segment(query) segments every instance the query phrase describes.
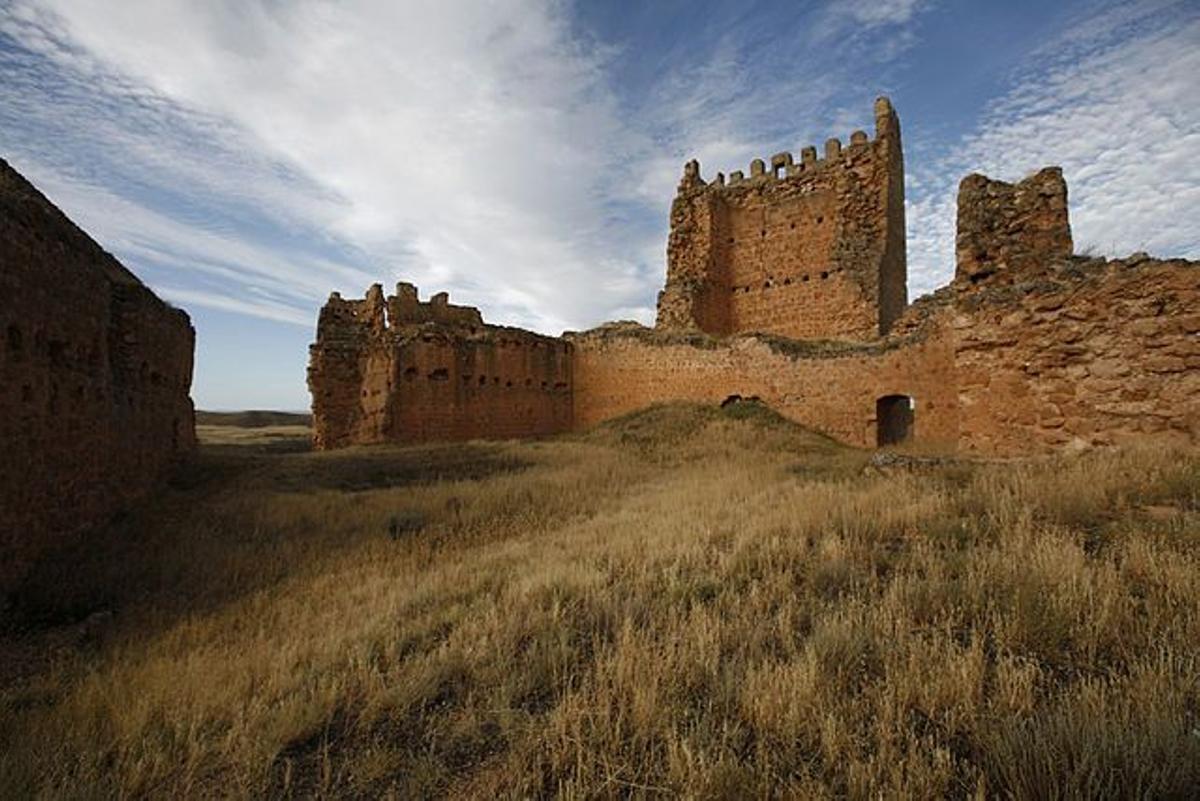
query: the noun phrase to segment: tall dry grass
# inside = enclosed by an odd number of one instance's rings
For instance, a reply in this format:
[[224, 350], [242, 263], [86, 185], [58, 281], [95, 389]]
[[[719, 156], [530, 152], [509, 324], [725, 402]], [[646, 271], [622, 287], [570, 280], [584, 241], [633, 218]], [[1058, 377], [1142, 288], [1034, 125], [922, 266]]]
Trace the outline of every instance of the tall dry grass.
[[1200, 785], [1200, 458], [1192, 452], [1115, 451], [1033, 463], [941, 465], [880, 473], [867, 458], [758, 411], [656, 408], [581, 436], [534, 442], [297, 454], [284, 438], [214, 442], [162, 498], [82, 549], [42, 568], [19, 597], [11, 639], [37, 638], [97, 609], [113, 609], [113, 621], [5, 691], [0, 737], [0, 795], [7, 797], [256, 797], [651, 798], [1191, 797]]

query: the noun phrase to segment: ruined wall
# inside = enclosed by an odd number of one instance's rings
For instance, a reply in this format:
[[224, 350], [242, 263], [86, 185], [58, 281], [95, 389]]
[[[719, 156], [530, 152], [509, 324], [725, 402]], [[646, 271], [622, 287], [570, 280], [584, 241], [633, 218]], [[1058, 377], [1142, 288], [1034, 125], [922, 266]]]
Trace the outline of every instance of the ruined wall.
[[514, 436], [586, 427], [657, 402], [680, 400], [718, 403], [732, 396], [758, 397], [787, 417], [851, 444], [869, 446], [908, 434], [917, 443], [989, 454], [1017, 454], [1145, 439], [1196, 443], [1200, 436], [1200, 263], [1152, 260], [1142, 254], [1112, 262], [1073, 256], [1065, 183], [1059, 168], [1047, 168], [1013, 185], [971, 174], [959, 186], [956, 279], [935, 294], [906, 304], [903, 175], [899, 123], [888, 100], [876, 103], [876, 139], [857, 131], [846, 149], [831, 139], [822, 160], [808, 147], [797, 164], [787, 152], [751, 165], [751, 172], [705, 182], [695, 161], [687, 163], [672, 209], [666, 286], [659, 296], [657, 326], [617, 323], [557, 339], [483, 325], [476, 310], [449, 306], [444, 295], [422, 305], [408, 284], [386, 302], [377, 286], [361, 302], [332, 298], [323, 313], [312, 369], [318, 444]]
[[313, 398], [315, 446], [332, 449], [354, 443], [435, 441], [533, 436], [569, 430], [572, 424], [572, 364], [568, 342], [513, 328], [484, 325], [477, 309], [449, 305], [444, 293], [420, 304], [411, 285], [399, 284], [396, 295], [385, 300], [378, 284], [372, 287], [363, 301], [347, 301], [334, 294], [321, 313], [316, 342], [312, 347], [308, 381]]
[[1200, 442], [1200, 264], [1183, 260], [1161, 261], [1138, 254], [1123, 261], [1072, 257], [1066, 185], [1058, 168], [1047, 168], [1013, 185], [972, 174], [961, 182], [958, 202], [956, 355], [961, 413], [960, 444], [964, 449], [992, 453], [1015, 453], [1117, 443], [1134, 439], [1180, 442]]
[[695, 161], [688, 163], [671, 209], [667, 281], [658, 303], [658, 327], [670, 330], [698, 330], [717, 335], [759, 331], [795, 338], [875, 339], [899, 317], [906, 303], [902, 150], [898, 120], [889, 102], [882, 97], [876, 104], [876, 139], [856, 131], [845, 149], [837, 139], [828, 140], [821, 160], [814, 147], [805, 148], [798, 164], [788, 152], [753, 162], [747, 179], [740, 171], [705, 184]]
[[193, 410], [190, 398], [194, 336], [187, 314], [164, 303], [0, 159], [0, 362], [0, 441], [5, 448], [0, 471], [0, 590], [14, 582], [33, 560], [67, 536], [101, 522], [135, 501], [156, 484], [171, 463], [194, 446]]
[[920, 309], [924, 319], [910, 328], [908, 333], [869, 344], [808, 343], [751, 335], [723, 338], [656, 331], [629, 324], [602, 328], [570, 337], [574, 347], [575, 423], [582, 428], [657, 402], [676, 400], [717, 403], [733, 395], [757, 397], [788, 418], [856, 446], [874, 446], [876, 435], [876, 400], [886, 395], [906, 395], [916, 400], [914, 439], [952, 448], [958, 431], [957, 402], [954, 380], [954, 345], [948, 310], [943, 303], [937, 310]]

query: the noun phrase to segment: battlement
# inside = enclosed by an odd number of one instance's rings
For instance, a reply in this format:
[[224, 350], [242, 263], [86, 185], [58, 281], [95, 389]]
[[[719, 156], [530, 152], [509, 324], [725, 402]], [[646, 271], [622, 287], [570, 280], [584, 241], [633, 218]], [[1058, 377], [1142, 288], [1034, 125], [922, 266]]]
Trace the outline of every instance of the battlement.
[[854, 130], [846, 147], [837, 137], [826, 140], [820, 159], [815, 145], [802, 148], [798, 162], [790, 151], [751, 161], [748, 176], [741, 169], [706, 182], [696, 160], [687, 161], [672, 210], [666, 286], [659, 297], [658, 327], [722, 335], [757, 332], [800, 338], [870, 339], [886, 332], [906, 304], [902, 154], [899, 121], [888, 98], [879, 98], [875, 105], [875, 138]]
[[400, 282], [393, 296], [385, 297], [381, 284], [372, 285], [361, 300], [348, 300], [333, 292], [320, 314], [316, 342], [310, 347], [309, 386], [313, 396], [314, 442], [318, 448], [337, 447], [354, 442], [415, 441], [547, 434], [569, 429], [572, 419], [571, 343], [518, 328], [485, 324], [478, 308], [450, 305], [448, 292], [437, 293], [423, 303], [414, 284]]
[[888, 97], [879, 97], [876, 102], [876, 133], [872, 140], [864, 130], [856, 130], [851, 133], [848, 146], [844, 146], [840, 139], [833, 137], [826, 140], [819, 159], [817, 147], [810, 145], [801, 149], [801, 159], [797, 162], [791, 152], [785, 151], [774, 154], [768, 159], [757, 158], [751, 161], [747, 171], [735, 170], [727, 176], [719, 171], [711, 182], [705, 182], [702, 177], [699, 162], [693, 159], [685, 164], [684, 179], [681, 183], [681, 190], [706, 187], [715, 190], [755, 181], [768, 181], [799, 177], [809, 172], [844, 166], [873, 145], [885, 145], [899, 134], [898, 119]]

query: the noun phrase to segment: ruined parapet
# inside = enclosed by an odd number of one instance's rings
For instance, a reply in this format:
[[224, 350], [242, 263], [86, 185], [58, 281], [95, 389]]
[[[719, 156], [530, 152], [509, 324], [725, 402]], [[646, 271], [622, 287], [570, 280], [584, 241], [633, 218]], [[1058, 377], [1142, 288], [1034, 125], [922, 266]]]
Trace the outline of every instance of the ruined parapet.
[[417, 288], [411, 284], [402, 282], [397, 284], [396, 295], [387, 299], [388, 325], [401, 325], [431, 323], [462, 326], [480, 326], [484, 325], [480, 311], [474, 307], [453, 305], [449, 303], [449, 294], [445, 292], [434, 294], [427, 303], [419, 301]]
[[571, 345], [564, 340], [514, 328], [484, 324], [478, 308], [450, 305], [447, 293], [434, 294], [428, 302], [420, 302], [415, 286], [400, 282], [395, 295], [384, 299], [380, 285], [373, 285], [363, 300], [345, 300], [335, 293], [320, 313], [316, 343], [311, 346], [308, 381], [312, 402], [315, 447], [326, 450], [354, 444], [532, 436], [569, 430], [572, 419]]
[[484, 325], [480, 311], [474, 307], [449, 304], [449, 294], [444, 292], [433, 295], [428, 302], [420, 302], [417, 289], [412, 283], [399, 282], [394, 296], [384, 297], [381, 284], [372, 284], [362, 300], [346, 300], [337, 292], [332, 293], [319, 314], [317, 332], [317, 343], [339, 343], [356, 347], [364, 341], [382, 336], [391, 328], [432, 324], [453, 326], [480, 327]]
[[1060, 167], [1047, 167], [1015, 184], [990, 179], [980, 174], [968, 175], [959, 185], [956, 248], [956, 282], [968, 286], [993, 277], [1008, 282], [1022, 272], [1071, 257], [1073, 248], [1068, 216], [1067, 189]]
[[23, 570], [43, 554], [134, 504], [160, 482], [173, 463], [193, 450], [195, 440], [193, 408], [190, 398], [194, 334], [187, 314], [163, 302], [5, 162], [0, 160], [0, 363], [0, 439], [5, 455], [0, 461], [0, 592], [20, 577]]
[[898, 119], [888, 99], [880, 97], [875, 106], [876, 136], [855, 130], [847, 147], [834, 137], [826, 141], [821, 159], [815, 147], [805, 147], [798, 162], [788, 151], [750, 162], [748, 176], [741, 170], [704, 182], [697, 161], [688, 161], [671, 210], [667, 281], [658, 301], [658, 327], [670, 330], [697, 330], [717, 335], [756, 331], [798, 338], [871, 339], [885, 333], [902, 312], [906, 301], [902, 152]]

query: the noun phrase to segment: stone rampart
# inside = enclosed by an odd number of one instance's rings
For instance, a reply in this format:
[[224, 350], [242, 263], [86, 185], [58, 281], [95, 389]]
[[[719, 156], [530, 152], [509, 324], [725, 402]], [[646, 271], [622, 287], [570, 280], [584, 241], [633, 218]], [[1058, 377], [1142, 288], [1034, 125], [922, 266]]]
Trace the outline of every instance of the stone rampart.
[[0, 364], [0, 440], [5, 446], [0, 472], [0, 588], [15, 582], [30, 562], [71, 535], [98, 524], [137, 500], [156, 484], [173, 462], [194, 447], [193, 409], [190, 399], [194, 334], [187, 314], [164, 303], [4, 162], [0, 161]]
[[1073, 256], [1065, 183], [1059, 168], [1046, 168], [1013, 185], [971, 174], [959, 186], [956, 279], [933, 295], [905, 304], [903, 174], [898, 121], [888, 101], [876, 104], [876, 137], [855, 133], [846, 149], [831, 139], [822, 160], [808, 147], [797, 164], [787, 152], [752, 164], [749, 177], [737, 173], [705, 183], [696, 162], [688, 162], [672, 210], [666, 286], [660, 295], [656, 328], [621, 322], [559, 339], [483, 325], [477, 310], [450, 306], [444, 295], [422, 305], [408, 284], [387, 300], [375, 286], [363, 301], [330, 300], [322, 315], [311, 375], [318, 444], [523, 436], [586, 427], [653, 403], [678, 400], [718, 403], [732, 397], [757, 397], [787, 417], [856, 446], [912, 441], [935, 447], [1005, 455], [1097, 446], [1138, 439], [1196, 443], [1200, 430], [1200, 264], [1182, 260], [1160, 261], [1141, 255], [1114, 261]]

